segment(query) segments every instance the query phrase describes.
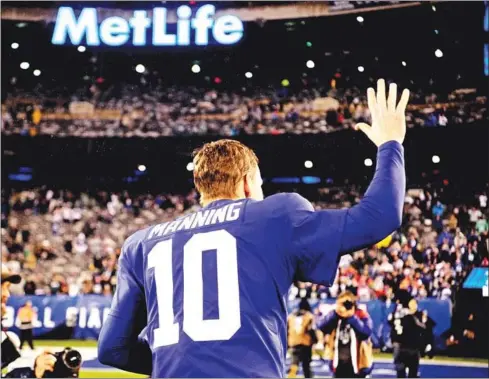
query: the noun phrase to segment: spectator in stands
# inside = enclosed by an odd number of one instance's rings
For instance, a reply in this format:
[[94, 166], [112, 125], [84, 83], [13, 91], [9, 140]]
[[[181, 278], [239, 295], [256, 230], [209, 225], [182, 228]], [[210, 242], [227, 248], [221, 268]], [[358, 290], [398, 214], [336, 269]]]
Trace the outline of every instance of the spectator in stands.
[[[19, 96], [8, 96], [9, 107], [2, 106], [2, 134], [19, 134], [34, 137], [38, 135], [93, 137], [101, 136], [110, 137], [151, 137], [175, 135], [207, 134], [229, 136], [240, 134], [327, 133], [354, 126], [357, 122], [368, 122], [370, 118], [368, 107], [358, 88], [328, 90], [320, 87], [313, 90], [306, 89], [284, 92], [283, 89], [257, 88], [254, 93], [240, 95], [220, 90], [190, 87], [171, 87], [119, 84], [121, 90], [115, 92], [113, 87], [94, 83], [87, 92], [93, 95], [82, 102], [78, 98], [64, 100], [69, 105], [66, 109], [49, 103], [48, 96], [39, 83], [35, 104], [25, 104], [25, 99]], [[462, 94], [458, 100], [447, 105], [438, 113], [429, 102], [421, 106], [415, 104], [406, 112], [407, 127], [422, 126], [441, 126], [479, 121], [488, 117], [484, 97], [475, 98], [468, 95], [465, 103]], [[91, 113], [96, 107], [99, 111], [89, 120], [84, 116], [89, 109]], [[437, 96], [426, 96], [430, 102]]]
[[[140, 228], [175, 216], [199, 207], [196, 195], [194, 191], [185, 196], [163, 195], [135, 195], [100, 192], [91, 194], [43, 189], [17, 192], [3, 196], [2, 260], [15, 272], [26, 271], [26, 278], [23, 287], [27, 294], [47, 294], [108, 293], [108, 285], [113, 289], [115, 285], [119, 247], [128, 235]], [[344, 290], [357, 291], [360, 298], [366, 300], [384, 295], [387, 287], [395, 292], [400, 286], [405, 287], [417, 298], [432, 297], [451, 298], [471, 267], [488, 263], [487, 216], [477, 206], [471, 209], [472, 215], [482, 212], [470, 229], [469, 214], [462, 205], [452, 203], [458, 199], [444, 201], [446, 209], [439, 221], [442, 226], [439, 232], [431, 226], [432, 208], [439, 208], [437, 194], [425, 190], [410, 192], [406, 198], [406, 216], [401, 229], [369, 249], [355, 252], [352, 261], [340, 266], [339, 275], [331, 287], [315, 286], [308, 283], [296, 283], [291, 290], [291, 296], [322, 299], [336, 296]], [[338, 207], [358, 200], [358, 189], [320, 189], [315, 208]], [[63, 207], [65, 211], [67, 223], [63, 221]], [[479, 206], [479, 193], [474, 200]]]

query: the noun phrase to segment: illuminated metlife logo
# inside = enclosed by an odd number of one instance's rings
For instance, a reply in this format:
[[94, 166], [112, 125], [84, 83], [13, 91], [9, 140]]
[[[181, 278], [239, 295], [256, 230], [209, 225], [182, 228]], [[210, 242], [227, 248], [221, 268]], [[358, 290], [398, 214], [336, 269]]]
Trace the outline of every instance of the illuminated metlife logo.
[[[74, 45], [100, 46], [104, 45], [114, 47], [130, 44], [134, 46], [207, 46], [210, 42], [209, 29], [215, 42], [222, 45], [231, 45], [240, 41], [243, 36], [243, 22], [237, 17], [233, 15], [224, 15], [213, 19], [216, 10], [214, 5], [206, 4], [197, 8], [192, 19], [192, 9], [184, 4], [176, 9], [177, 20], [175, 33], [169, 32], [167, 20], [168, 16], [168, 9], [161, 7], [155, 7], [152, 12], [152, 18], [148, 17], [148, 12], [144, 10], [135, 10], [132, 17], [128, 20], [122, 17], [114, 16], [103, 19], [100, 24], [96, 8], [83, 8], [77, 19], [72, 7], [59, 7], [51, 40], [54, 45], [63, 45], [69, 42]], [[147, 41], [147, 34], [151, 34], [151, 41]]]

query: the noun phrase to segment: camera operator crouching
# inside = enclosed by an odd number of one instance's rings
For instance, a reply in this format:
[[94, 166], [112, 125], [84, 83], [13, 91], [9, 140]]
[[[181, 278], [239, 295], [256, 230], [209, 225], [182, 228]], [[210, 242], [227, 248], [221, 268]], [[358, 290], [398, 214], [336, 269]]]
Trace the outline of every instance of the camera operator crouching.
[[336, 303], [336, 309], [327, 314], [319, 329], [326, 335], [325, 340], [326, 352], [325, 357], [330, 359], [330, 366], [335, 378], [360, 378], [365, 377], [372, 371], [373, 365], [373, 358], [372, 343], [370, 339], [372, 332], [372, 321], [366, 310], [360, 309], [357, 305], [357, 300], [355, 295], [349, 291], [345, 291], [338, 296]]
[[[55, 353], [49, 351], [45, 351], [36, 357], [34, 363], [33, 368], [29, 367], [16, 368], [4, 374], [4, 370], [21, 356], [19, 352], [20, 340], [15, 336], [2, 330], [1, 335], [1, 358], [2, 378], [78, 378], [82, 361], [82, 357], [78, 351], [66, 348], [62, 351]], [[10, 296], [10, 284], [20, 284], [22, 278], [18, 275], [13, 275], [6, 266], [2, 264], [1, 279], [1, 316], [3, 320], [5, 314], [7, 301]]]

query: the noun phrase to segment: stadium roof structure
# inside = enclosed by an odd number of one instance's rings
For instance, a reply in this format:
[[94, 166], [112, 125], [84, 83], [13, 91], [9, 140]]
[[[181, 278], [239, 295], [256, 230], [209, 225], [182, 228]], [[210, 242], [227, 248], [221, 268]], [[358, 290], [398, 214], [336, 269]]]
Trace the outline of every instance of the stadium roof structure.
[[[25, 8], [43, 8], [45, 9], [56, 8], [60, 6], [79, 6], [83, 4], [83, 2], [77, 1], [31, 1], [27, 2], [19, 1], [8, 1], [8, 7]], [[257, 4], [262, 5], [282, 5], [294, 3], [298, 3], [298, 1], [254, 1], [256, 2], [248, 1], [225, 1], [226, 7], [241, 8], [246, 8], [256, 6]], [[140, 2], [136, 1], [96, 1], [98, 7], [126, 9], [132, 9], [141, 6]], [[168, 5], [174, 1], [144, 1], [144, 6], [149, 8]], [[191, 4], [196, 3], [196, 1], [179, 1], [178, 4]]]
[[[242, 21], [263, 23], [264, 21], [279, 20], [288, 20], [353, 14], [418, 6], [423, 3], [416, 1], [375, 1], [371, 2], [349, 1], [320, 1], [286, 2], [279, 1], [231, 2], [226, 1], [211, 3], [217, 8], [216, 17], [221, 14], [230, 14], [239, 17]], [[2, 7], [2, 20], [49, 22], [54, 22], [56, 18], [56, 12], [59, 7], [71, 7], [77, 10], [88, 7], [87, 3], [79, 2], [65, 1], [61, 2], [28, 2], [24, 3], [10, 2]], [[168, 23], [176, 22], [175, 9], [181, 5], [189, 5], [195, 8], [206, 3], [193, 1], [187, 2], [156, 2], [152, 1], [146, 2], [118, 2], [94, 1], [89, 3], [91, 7], [96, 8], [107, 17], [116, 15], [127, 19], [131, 18], [133, 9], [147, 9], [150, 13], [154, 7], [164, 7], [169, 8]]]

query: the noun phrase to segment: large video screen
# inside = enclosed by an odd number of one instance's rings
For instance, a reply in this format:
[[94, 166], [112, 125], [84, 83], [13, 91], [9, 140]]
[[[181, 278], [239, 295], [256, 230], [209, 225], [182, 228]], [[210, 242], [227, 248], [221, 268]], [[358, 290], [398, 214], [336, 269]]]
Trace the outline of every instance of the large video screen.
[[488, 292], [488, 277], [489, 269], [487, 268], [479, 267], [473, 269], [463, 284], [463, 288], [470, 289], [482, 289], [485, 291], [484, 296], [489, 296]]

